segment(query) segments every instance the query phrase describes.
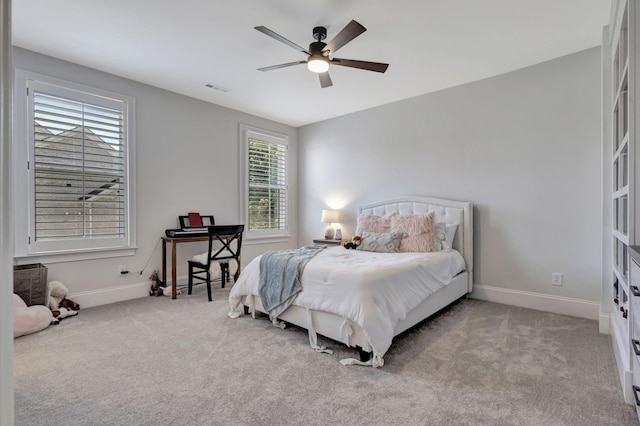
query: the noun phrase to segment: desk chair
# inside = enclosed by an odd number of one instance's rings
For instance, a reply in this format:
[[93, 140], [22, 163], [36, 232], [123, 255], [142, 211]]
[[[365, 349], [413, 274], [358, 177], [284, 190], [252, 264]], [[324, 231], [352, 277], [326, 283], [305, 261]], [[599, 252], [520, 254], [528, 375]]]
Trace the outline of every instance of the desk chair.
[[[213, 263], [219, 263], [221, 270], [221, 284], [223, 289], [225, 286], [225, 281], [229, 281], [229, 261], [234, 259], [237, 263], [237, 269], [234, 275], [234, 282], [236, 281], [240, 272], [240, 257], [244, 225], [219, 225], [215, 226], [208, 226], [209, 239], [208, 250], [206, 259], [193, 259], [188, 261], [189, 272], [188, 281], [188, 294], [192, 294], [192, 287], [195, 279], [196, 284], [206, 283], [209, 301], [212, 301], [211, 290], [211, 274], [210, 270]], [[221, 246], [213, 243], [221, 242]], [[235, 240], [235, 247], [232, 246]]]

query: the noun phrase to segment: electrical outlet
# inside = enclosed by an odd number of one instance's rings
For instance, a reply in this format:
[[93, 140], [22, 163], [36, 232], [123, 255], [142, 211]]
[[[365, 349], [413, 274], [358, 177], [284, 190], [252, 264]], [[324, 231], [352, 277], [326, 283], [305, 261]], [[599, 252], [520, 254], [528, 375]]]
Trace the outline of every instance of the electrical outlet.
[[552, 284], [555, 286], [562, 286], [563, 281], [563, 277], [562, 273], [559, 273], [555, 272], [553, 273], [552, 274]]

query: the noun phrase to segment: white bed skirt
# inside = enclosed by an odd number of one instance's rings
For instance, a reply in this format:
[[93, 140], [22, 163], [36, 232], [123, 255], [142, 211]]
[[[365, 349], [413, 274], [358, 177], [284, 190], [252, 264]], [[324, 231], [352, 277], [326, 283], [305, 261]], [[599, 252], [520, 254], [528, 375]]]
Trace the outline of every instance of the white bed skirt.
[[[394, 337], [410, 328], [464, 296], [468, 293], [468, 277], [466, 272], [462, 272], [453, 278], [449, 284], [437, 291], [408, 313], [407, 317], [396, 325], [394, 332]], [[316, 333], [351, 347], [357, 347], [364, 352], [372, 352], [371, 347], [362, 328], [355, 324], [350, 322], [351, 334], [345, 334], [344, 317], [323, 311], [309, 310]], [[281, 320], [308, 330], [308, 320], [307, 309], [293, 304], [277, 318]], [[258, 295], [246, 297], [244, 304], [249, 310], [253, 306], [253, 317], [257, 311], [267, 314]]]

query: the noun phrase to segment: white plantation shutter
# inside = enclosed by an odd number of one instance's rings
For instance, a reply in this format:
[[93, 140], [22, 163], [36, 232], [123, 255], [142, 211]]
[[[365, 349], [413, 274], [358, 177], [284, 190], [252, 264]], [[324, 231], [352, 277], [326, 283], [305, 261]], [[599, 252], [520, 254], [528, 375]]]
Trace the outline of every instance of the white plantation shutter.
[[286, 144], [262, 140], [266, 138], [249, 137], [249, 170], [248, 174], [249, 188], [248, 194], [249, 216], [249, 230], [262, 230], [266, 229], [284, 230], [287, 226], [287, 199], [286, 152], [287, 148]]
[[135, 98], [21, 70], [16, 70], [15, 99], [15, 125], [14, 182], [15, 252], [17, 258], [45, 255], [49, 257], [45, 260], [60, 261], [108, 257], [135, 254], [135, 173], [132, 167], [135, 162]]
[[125, 230], [125, 169], [123, 143], [123, 111], [59, 97], [36, 91], [33, 95], [34, 113], [34, 160], [35, 196], [35, 240], [86, 238], [122, 237]]
[[289, 238], [289, 191], [288, 180], [289, 166], [288, 162], [289, 148], [288, 144], [289, 136], [242, 124], [240, 124], [240, 142], [241, 154], [240, 181], [244, 192], [241, 202], [246, 239], [249, 241], [253, 239], [280, 241]]

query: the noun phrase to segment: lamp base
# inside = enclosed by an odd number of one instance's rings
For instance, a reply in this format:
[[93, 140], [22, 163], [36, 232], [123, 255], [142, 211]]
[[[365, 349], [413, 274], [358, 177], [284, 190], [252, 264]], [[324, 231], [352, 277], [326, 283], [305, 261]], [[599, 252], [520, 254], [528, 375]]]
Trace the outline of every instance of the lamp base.
[[325, 229], [325, 233], [324, 236], [325, 240], [330, 240], [334, 238], [334, 228], [330, 226], [329, 226]]

